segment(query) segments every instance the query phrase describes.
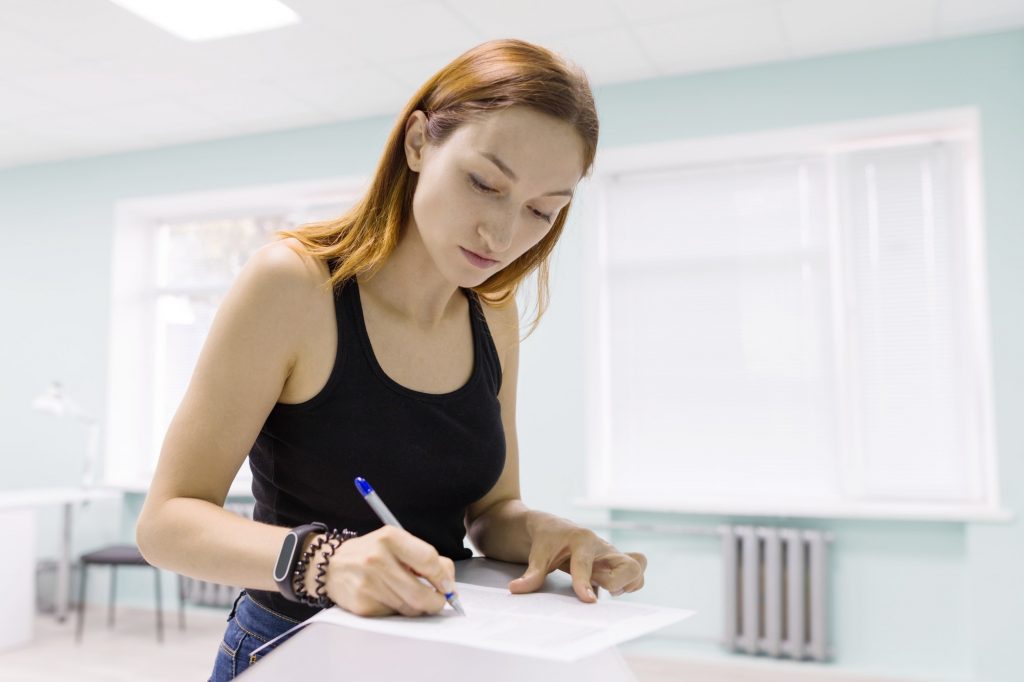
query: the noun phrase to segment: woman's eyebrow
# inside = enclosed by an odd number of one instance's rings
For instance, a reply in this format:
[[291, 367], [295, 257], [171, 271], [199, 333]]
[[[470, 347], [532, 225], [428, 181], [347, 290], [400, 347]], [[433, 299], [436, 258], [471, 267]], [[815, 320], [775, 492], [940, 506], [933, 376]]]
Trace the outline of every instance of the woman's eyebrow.
[[[496, 165], [507, 177], [513, 181], [517, 181], [517, 176], [502, 160], [492, 153], [488, 152], [478, 152], [482, 157], [486, 158]], [[571, 198], [573, 194], [571, 190], [560, 190], [546, 193], [540, 196], [554, 196], [563, 195]]]

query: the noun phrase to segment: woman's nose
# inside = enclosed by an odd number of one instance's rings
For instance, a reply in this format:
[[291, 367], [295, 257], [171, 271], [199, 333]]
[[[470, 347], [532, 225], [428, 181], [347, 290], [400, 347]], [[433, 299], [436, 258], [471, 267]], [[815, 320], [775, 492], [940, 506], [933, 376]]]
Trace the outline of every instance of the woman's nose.
[[493, 222], [486, 226], [482, 225], [478, 228], [478, 233], [484, 240], [487, 247], [492, 253], [497, 254], [501, 253], [508, 249], [511, 242], [513, 229], [511, 220], [500, 220], [502, 221]]

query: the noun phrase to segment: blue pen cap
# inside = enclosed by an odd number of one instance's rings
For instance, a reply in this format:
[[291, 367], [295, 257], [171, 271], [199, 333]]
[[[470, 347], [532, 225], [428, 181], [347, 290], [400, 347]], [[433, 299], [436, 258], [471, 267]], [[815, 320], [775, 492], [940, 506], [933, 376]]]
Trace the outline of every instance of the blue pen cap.
[[361, 495], [365, 496], [369, 494], [374, 492], [374, 490], [370, 484], [362, 477], [356, 477], [354, 482], [357, 488]]

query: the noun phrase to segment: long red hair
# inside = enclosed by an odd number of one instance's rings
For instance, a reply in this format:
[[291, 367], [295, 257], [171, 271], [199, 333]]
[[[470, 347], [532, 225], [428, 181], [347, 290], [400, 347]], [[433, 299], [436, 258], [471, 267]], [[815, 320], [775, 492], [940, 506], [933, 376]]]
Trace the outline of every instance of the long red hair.
[[[405, 122], [416, 109], [427, 113], [426, 141], [439, 147], [459, 126], [485, 113], [513, 106], [524, 106], [573, 125], [583, 144], [583, 177], [590, 173], [597, 147], [599, 124], [590, 85], [583, 70], [546, 48], [521, 40], [505, 39], [485, 42], [463, 53], [427, 80], [412, 97], [397, 118], [365, 195], [345, 213], [335, 219], [307, 224], [277, 233], [278, 238], [292, 237], [302, 242], [311, 254], [335, 266], [329, 284], [335, 287], [358, 274], [371, 274], [381, 266], [398, 243], [400, 231], [409, 219], [418, 175], [409, 169], [404, 152]], [[512, 300], [525, 278], [537, 270], [537, 309], [529, 331], [535, 329], [548, 304], [549, 257], [562, 232], [572, 201], [562, 209], [543, 240], [474, 289], [489, 304], [502, 307]]]

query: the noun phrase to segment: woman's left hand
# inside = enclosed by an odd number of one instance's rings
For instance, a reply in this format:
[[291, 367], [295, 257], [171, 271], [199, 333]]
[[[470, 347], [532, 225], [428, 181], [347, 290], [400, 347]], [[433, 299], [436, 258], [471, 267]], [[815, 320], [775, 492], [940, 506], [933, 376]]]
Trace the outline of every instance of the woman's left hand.
[[535, 591], [543, 585], [546, 575], [557, 568], [571, 574], [574, 592], [584, 603], [597, 601], [596, 591], [592, 587], [603, 587], [614, 596], [640, 589], [643, 585], [647, 560], [644, 554], [635, 552], [623, 553], [588, 529], [582, 528], [560, 518], [548, 516], [537, 522], [531, 533], [532, 540], [527, 569], [523, 576], [510, 582], [508, 587], [512, 593], [526, 593]]

